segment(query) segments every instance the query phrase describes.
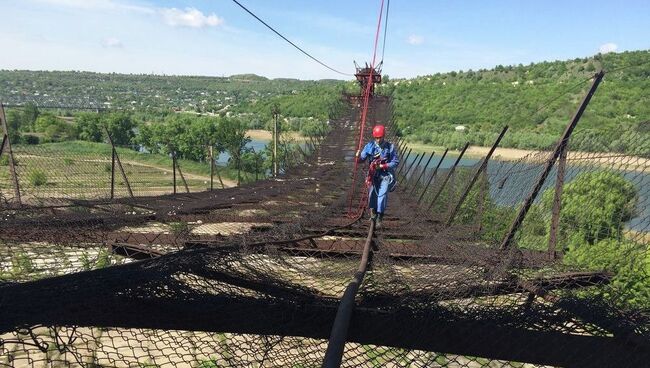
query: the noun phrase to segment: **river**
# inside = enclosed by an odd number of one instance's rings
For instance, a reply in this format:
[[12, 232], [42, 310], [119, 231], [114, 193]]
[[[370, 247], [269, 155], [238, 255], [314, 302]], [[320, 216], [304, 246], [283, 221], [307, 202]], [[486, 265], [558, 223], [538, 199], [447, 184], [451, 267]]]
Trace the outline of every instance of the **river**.
[[[493, 160], [488, 163], [487, 171], [490, 182], [491, 197], [500, 205], [511, 206], [521, 203], [528, 194], [541, 173], [542, 165], [527, 163], [517, 163], [513, 161], [505, 161]], [[638, 194], [636, 216], [625, 224], [631, 230], [642, 232], [650, 232], [650, 175], [639, 172], [616, 170], [630, 182], [634, 184]], [[580, 173], [596, 170], [600, 167], [593, 165], [568, 165], [565, 176], [565, 183], [569, 183]], [[481, 159], [463, 157], [459, 163], [459, 167], [470, 167], [478, 164]], [[448, 154], [440, 165], [441, 169], [449, 169], [454, 163], [458, 156]], [[538, 199], [543, 191], [555, 184], [556, 169], [554, 168], [549, 175]], [[509, 172], [505, 188], [500, 191], [498, 180], [504, 177], [504, 172]], [[441, 155], [437, 153], [427, 167], [434, 168], [439, 162]], [[413, 152], [405, 164], [410, 165], [415, 159]], [[428, 159], [428, 153], [420, 163], [424, 164]], [[520, 190], [512, 190], [516, 187]], [[443, 179], [444, 176], [437, 176]]]

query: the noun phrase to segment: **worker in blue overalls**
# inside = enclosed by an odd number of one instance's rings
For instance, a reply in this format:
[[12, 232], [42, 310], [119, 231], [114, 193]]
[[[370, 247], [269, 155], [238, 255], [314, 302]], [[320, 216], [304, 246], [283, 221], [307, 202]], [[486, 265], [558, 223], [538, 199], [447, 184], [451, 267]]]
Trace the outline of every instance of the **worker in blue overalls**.
[[376, 228], [381, 228], [381, 224], [387, 205], [388, 193], [393, 190], [396, 183], [395, 176], [395, 168], [398, 166], [399, 162], [395, 146], [391, 143], [384, 140], [385, 132], [385, 127], [382, 125], [376, 125], [373, 129], [372, 133], [374, 140], [366, 144], [362, 150], [356, 152], [357, 162], [362, 162], [369, 158], [371, 159], [369, 167], [368, 179], [369, 189], [369, 199], [368, 203], [371, 213], [371, 220], [375, 221]]

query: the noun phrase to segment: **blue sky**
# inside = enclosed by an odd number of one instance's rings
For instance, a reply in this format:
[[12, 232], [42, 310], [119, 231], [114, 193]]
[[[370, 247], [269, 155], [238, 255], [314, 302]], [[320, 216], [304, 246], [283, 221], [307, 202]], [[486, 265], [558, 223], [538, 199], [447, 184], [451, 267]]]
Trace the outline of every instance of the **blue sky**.
[[[269, 31], [230, 0], [160, 1], [130, 0], [0, 0], [2, 19], [0, 23], [0, 69], [61, 70], [82, 70], [104, 72], [226, 76], [241, 73], [254, 73], [272, 78], [283, 77], [306, 79], [336, 78], [347, 79], [316, 64]], [[454, 70], [490, 68], [498, 64], [515, 64], [589, 56], [599, 52], [650, 49], [650, 1], [569, 1], [391, 0], [383, 72], [393, 77], [410, 77]], [[380, 0], [345, 1], [341, 0], [239, 0], [246, 6], [308, 52], [336, 69], [353, 73], [353, 61], [370, 61]]]

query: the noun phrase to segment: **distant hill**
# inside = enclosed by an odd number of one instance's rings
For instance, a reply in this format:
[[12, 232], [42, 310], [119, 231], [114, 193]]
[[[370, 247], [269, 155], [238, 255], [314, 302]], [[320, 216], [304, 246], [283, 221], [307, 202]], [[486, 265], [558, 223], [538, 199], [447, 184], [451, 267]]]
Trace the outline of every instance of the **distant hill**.
[[[339, 81], [305, 81], [294, 79], [270, 79], [252, 74], [241, 74], [227, 77], [175, 76], [121, 74], [66, 71], [48, 71], [0, 70], [0, 102], [7, 104], [20, 104], [31, 101], [39, 106], [72, 106], [135, 110], [136, 111], [146, 110], [211, 112], [242, 111], [241, 106], [253, 106], [259, 101], [271, 101], [277, 98], [290, 97], [295, 100], [299, 100], [302, 93], [316, 89], [323, 93], [335, 94], [336, 88], [344, 82]], [[313, 116], [314, 111], [327, 112], [327, 106], [316, 106], [312, 108], [300, 109], [306, 113], [305, 117]]]
[[235, 74], [237, 75], [232, 75], [228, 78], [232, 80], [251, 81], [268, 81], [269, 79], [265, 77], [256, 75], [257, 74]]
[[[503, 66], [487, 69], [440, 73], [408, 79], [383, 78], [386, 82], [377, 88], [378, 93], [393, 95], [395, 117], [402, 134], [413, 140], [451, 147], [459, 147], [466, 141], [476, 145], [490, 145], [503, 125], [510, 125], [510, 131], [501, 146], [529, 149], [545, 148], [556, 141], [589, 85], [588, 78], [602, 68], [609, 71], [580, 122], [577, 134], [589, 135], [595, 144], [582, 148], [596, 150], [601, 146], [612, 150], [650, 155], [650, 143], [640, 145], [629, 137], [639, 134], [650, 137], [650, 109], [650, 54], [647, 50], [608, 54], [570, 60]], [[339, 97], [342, 90], [359, 93], [357, 82], [333, 80], [308, 81], [286, 78], [270, 79], [253, 74], [241, 74], [223, 77], [136, 75], [71, 72], [11, 71], [3, 70], [0, 74], [0, 101], [5, 103], [33, 101], [40, 106], [57, 105], [87, 105], [138, 111], [184, 111], [251, 114], [268, 118], [272, 107], [278, 105], [284, 117], [316, 118], [325, 119], [339, 108]], [[454, 130], [459, 125], [465, 127], [463, 131]], [[611, 139], [615, 130], [617, 138]]]
[[[565, 61], [544, 62], [526, 65], [506, 66], [499, 65], [490, 70], [460, 71], [423, 76], [411, 79], [391, 79], [379, 88], [380, 93], [393, 94], [396, 120], [403, 134], [423, 142], [459, 148], [466, 140], [477, 145], [490, 145], [503, 125], [510, 125], [510, 130], [502, 145], [528, 149], [546, 147], [557, 140], [590, 85], [586, 80], [601, 68], [608, 71], [578, 126], [579, 134], [590, 134], [594, 144], [620, 151], [650, 154], [650, 145], [627, 148], [626, 136], [648, 133], [643, 123], [650, 121], [650, 54], [647, 50], [599, 55]], [[460, 125], [466, 128], [459, 133], [454, 128]]]

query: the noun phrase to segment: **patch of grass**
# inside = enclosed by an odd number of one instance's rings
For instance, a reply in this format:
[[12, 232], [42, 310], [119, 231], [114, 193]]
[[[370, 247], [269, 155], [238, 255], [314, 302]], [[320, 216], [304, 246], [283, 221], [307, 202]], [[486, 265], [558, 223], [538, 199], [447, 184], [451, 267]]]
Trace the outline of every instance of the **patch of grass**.
[[176, 236], [179, 236], [188, 233], [190, 229], [188, 223], [186, 222], [172, 222], [170, 223], [169, 224], [171, 233]]
[[30, 173], [29, 177], [29, 181], [32, 186], [38, 187], [43, 186], [47, 184], [47, 176], [43, 171], [39, 170], [35, 170]]
[[64, 158], [64, 160], [63, 160], [65, 165], [67, 166], [71, 166], [74, 162], [72, 159], [68, 158]]
[[33, 273], [35, 269], [31, 260], [26, 253], [21, 252], [14, 255], [11, 260], [12, 266], [12, 274], [15, 276], [28, 274]]
[[222, 366], [217, 362], [216, 358], [212, 358], [212, 359], [200, 361], [198, 365], [196, 365], [196, 368], [218, 368]]

